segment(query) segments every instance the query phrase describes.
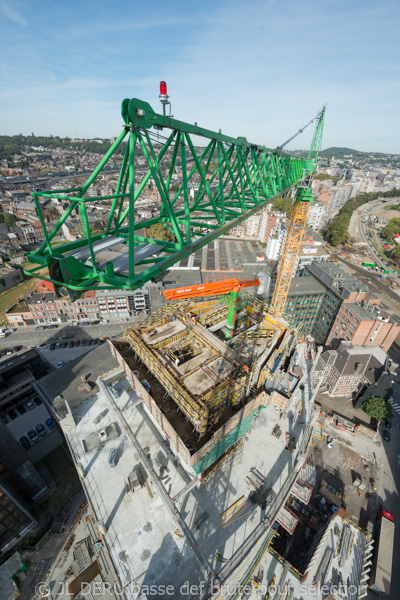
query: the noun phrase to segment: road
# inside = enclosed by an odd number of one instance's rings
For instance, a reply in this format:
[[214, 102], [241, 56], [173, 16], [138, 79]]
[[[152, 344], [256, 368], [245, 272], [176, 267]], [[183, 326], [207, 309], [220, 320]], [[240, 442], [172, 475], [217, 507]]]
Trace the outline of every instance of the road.
[[[382, 448], [379, 454], [377, 454], [379, 479], [377, 481], [378, 504], [381, 503], [393, 515], [396, 526], [395, 529], [394, 550], [400, 547], [400, 507], [398, 491], [400, 484], [400, 386], [397, 382], [400, 378], [400, 368], [393, 378], [393, 402], [392, 404], [394, 416], [392, 420], [391, 440], [388, 442], [382, 441]], [[394, 551], [392, 568], [391, 591], [391, 598], [396, 598], [400, 589], [400, 556], [398, 552]]]
[[[376, 264], [385, 269], [389, 268], [392, 272], [393, 270], [386, 261], [382, 259], [372, 244], [366, 233], [365, 223], [362, 219], [363, 216], [370, 213], [381, 206], [383, 207], [387, 202], [375, 201], [360, 207], [352, 214], [349, 227], [349, 231], [353, 244], [358, 243], [362, 243], [365, 245], [359, 248], [360, 253], [363, 253], [371, 257]], [[400, 284], [400, 275], [391, 273], [391, 278], [396, 279]]]
[[[0, 338], [0, 348], [9, 348], [17, 345], [21, 345], [25, 347], [34, 347], [44, 343], [49, 344], [53, 342], [75, 340], [79, 339], [114, 338], [122, 335], [125, 328], [131, 326], [136, 322], [145, 318], [144, 315], [135, 317], [126, 322], [111, 322], [106, 325], [75, 326], [65, 323], [60, 325], [55, 329], [38, 330], [36, 326], [25, 326], [15, 330], [13, 333], [4, 338]], [[61, 340], [65, 335], [72, 335], [72, 338]], [[64, 353], [67, 353], [65, 348]]]

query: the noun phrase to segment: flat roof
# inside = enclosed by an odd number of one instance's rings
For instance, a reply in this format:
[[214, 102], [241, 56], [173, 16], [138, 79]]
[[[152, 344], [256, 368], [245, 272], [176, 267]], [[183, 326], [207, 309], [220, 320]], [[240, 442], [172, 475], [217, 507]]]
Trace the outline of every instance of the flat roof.
[[367, 320], [372, 321], [378, 320], [378, 314], [374, 311], [369, 310], [363, 307], [359, 304], [353, 303], [349, 303], [345, 302], [344, 307], [349, 309], [352, 313], [358, 317], [363, 320]]
[[[91, 397], [99, 391], [96, 381], [100, 375], [119, 366], [112, 354], [108, 342], [94, 348], [63, 367], [54, 371], [34, 384], [36, 390], [47, 402], [57, 415], [63, 418], [67, 413], [67, 409], [64, 402], [67, 401], [71, 409], [75, 409], [84, 403]], [[92, 387], [90, 391], [86, 389], [78, 390], [82, 385], [81, 377], [86, 377]]]
[[296, 277], [292, 279], [290, 286], [288, 295], [291, 296], [297, 295], [312, 294], [321, 294], [326, 293], [327, 289], [324, 285], [319, 282], [314, 276], [310, 275], [308, 276], [300, 277]]
[[[82, 440], [115, 421], [114, 410], [103, 393], [99, 392], [72, 407], [73, 419], [68, 413], [60, 423], [75, 456], [86, 471], [84, 482], [98, 519], [102, 520], [107, 528], [106, 536], [112, 559], [128, 598], [135, 598], [132, 586], [172, 584], [179, 587], [187, 580], [193, 585], [198, 585], [204, 578], [197, 559], [193, 556], [181, 533], [176, 534], [177, 525], [163, 503], [151, 478], [147, 480], [152, 495], [151, 499], [144, 486], [128, 494], [126, 485], [129, 475], [138, 463], [138, 454], [123, 429], [118, 439], [99, 448], [89, 455], [84, 452]], [[214, 556], [217, 550], [228, 559], [238, 550], [265, 515], [265, 507], [252, 503], [251, 510], [226, 527], [220, 526], [223, 513], [243, 496], [248, 497], [249, 493], [246, 477], [254, 467], [260, 472], [271, 492], [271, 502], [277, 496], [296, 459], [299, 450], [286, 451], [284, 435], [280, 440], [271, 435], [278, 416], [274, 405], [262, 409], [252, 428], [246, 435], [236, 453], [214, 473], [213, 477], [199, 487], [195, 486], [174, 502], [212, 568], [218, 571], [221, 567]], [[113, 371], [109, 372], [110, 381], [116, 393], [116, 404], [143, 449], [145, 448], [171, 499], [177, 497], [195, 475], [191, 468], [183, 463], [174, 451], [170, 441], [154, 422], [142, 400], [125, 377], [122, 369], [116, 369], [113, 382]], [[306, 426], [299, 418], [294, 423], [289, 409], [280, 422], [283, 431], [291, 431], [299, 440]], [[117, 448], [117, 459], [114, 468], [107, 464], [110, 446]], [[293, 412], [297, 409], [298, 398], [295, 392], [289, 402]], [[305, 421], [309, 410], [306, 402], [303, 417]], [[99, 415], [103, 415], [100, 422], [94, 423]], [[311, 392], [306, 383], [306, 394]]]

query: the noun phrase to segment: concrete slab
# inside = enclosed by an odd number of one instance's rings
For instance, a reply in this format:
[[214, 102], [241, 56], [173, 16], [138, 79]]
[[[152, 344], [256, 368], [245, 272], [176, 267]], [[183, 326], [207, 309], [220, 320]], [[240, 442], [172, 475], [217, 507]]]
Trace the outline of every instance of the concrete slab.
[[216, 358], [216, 360], [201, 368], [191, 375], [184, 379], [185, 388], [186, 386], [194, 396], [199, 396], [204, 394], [209, 390], [219, 384], [231, 373], [234, 371], [234, 366], [228, 361], [222, 357]]
[[154, 335], [148, 332], [142, 334], [142, 338], [145, 343], [150, 346], [154, 346], [158, 344], [164, 340], [174, 336], [187, 330], [187, 328], [185, 324], [178, 320], [175, 320], [153, 328], [151, 331], [155, 331]]

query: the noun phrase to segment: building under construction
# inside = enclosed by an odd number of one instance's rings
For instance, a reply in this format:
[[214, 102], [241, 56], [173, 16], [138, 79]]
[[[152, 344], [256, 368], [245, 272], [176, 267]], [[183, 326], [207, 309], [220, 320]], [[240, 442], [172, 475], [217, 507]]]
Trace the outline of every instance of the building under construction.
[[237, 325], [230, 340], [224, 339], [229, 309], [223, 299], [214, 297], [194, 301], [190, 300], [170, 304], [134, 327], [125, 330], [125, 340], [115, 342], [113, 346], [114, 355], [146, 404], [153, 417], [175, 446], [176, 450], [188, 465], [198, 474], [204, 473], [251, 428], [253, 420], [267, 403], [274, 402], [279, 410], [284, 409], [301, 376], [298, 367], [291, 368], [299, 333], [281, 318], [271, 319], [261, 301], [247, 295], [239, 302]]

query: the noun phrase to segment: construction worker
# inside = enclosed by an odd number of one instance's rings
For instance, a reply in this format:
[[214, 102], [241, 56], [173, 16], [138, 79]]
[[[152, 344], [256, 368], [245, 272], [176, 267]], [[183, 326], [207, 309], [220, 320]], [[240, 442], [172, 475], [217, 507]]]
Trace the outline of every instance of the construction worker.
[[228, 559], [225, 559], [219, 551], [216, 552], [216, 557], [218, 561], [223, 562], [227, 562]]

